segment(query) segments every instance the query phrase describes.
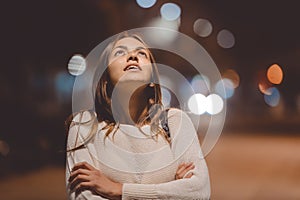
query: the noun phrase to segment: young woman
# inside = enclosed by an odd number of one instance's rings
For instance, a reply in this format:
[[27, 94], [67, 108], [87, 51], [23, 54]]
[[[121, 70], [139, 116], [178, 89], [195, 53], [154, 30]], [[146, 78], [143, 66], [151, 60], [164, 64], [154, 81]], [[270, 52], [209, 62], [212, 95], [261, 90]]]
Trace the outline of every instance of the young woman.
[[66, 176], [67, 180], [68, 199], [174, 199], [210, 199], [210, 185], [207, 167], [201, 151], [197, 135], [191, 120], [183, 111], [173, 108], [167, 111], [163, 109], [157, 68], [151, 52], [141, 38], [135, 35], [121, 34], [116, 40], [108, 45], [100, 58], [102, 67], [107, 67], [98, 83], [96, 91], [95, 113], [90, 111], [83, 111], [74, 116], [70, 123], [70, 127], [68, 131]]

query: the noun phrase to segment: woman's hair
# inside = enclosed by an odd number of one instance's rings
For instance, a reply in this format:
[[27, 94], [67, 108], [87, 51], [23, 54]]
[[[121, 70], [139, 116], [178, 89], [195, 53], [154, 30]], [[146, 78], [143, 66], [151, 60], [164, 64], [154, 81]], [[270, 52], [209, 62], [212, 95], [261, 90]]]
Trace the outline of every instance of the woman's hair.
[[[105, 122], [105, 126], [101, 129], [106, 131], [105, 138], [113, 132], [113, 135], [119, 126], [119, 122], [114, 119], [112, 111], [111, 100], [113, 89], [113, 85], [110, 79], [108, 71], [108, 58], [113, 48], [118, 41], [124, 38], [130, 37], [135, 39], [142, 43], [146, 47], [149, 54], [150, 60], [152, 67], [152, 73], [150, 83], [143, 91], [146, 96], [148, 101], [146, 102], [145, 107], [140, 110], [142, 110], [136, 122], [135, 122], [139, 128], [144, 125], [149, 124], [151, 128], [151, 135], [156, 138], [157, 134], [161, 134], [169, 141], [167, 134], [163, 129], [159, 127], [160, 122], [162, 118], [166, 117], [163, 113], [162, 97], [161, 90], [159, 83], [159, 76], [158, 71], [153, 55], [150, 51], [145, 42], [138, 35], [134, 34], [129, 34], [126, 32], [119, 34], [117, 38], [113, 42], [109, 43], [103, 52], [100, 57], [99, 62], [97, 67], [102, 71], [105, 69], [99, 81], [95, 80], [97, 84], [95, 94], [95, 113], [88, 111], [90, 114], [90, 118], [86, 123], [92, 124], [90, 132], [87, 138], [85, 138], [84, 143], [70, 150], [75, 150], [80, 148], [84, 146], [93, 138], [97, 131], [97, 126], [99, 122]], [[65, 124], [66, 126], [67, 132], [69, 132], [69, 128], [77, 124], [79, 126], [83, 124], [82, 122], [81, 124], [83, 113], [87, 111], [82, 111], [72, 116], [72, 115], [67, 119]], [[77, 114], [79, 120], [73, 121]], [[96, 79], [100, 77], [95, 76]]]

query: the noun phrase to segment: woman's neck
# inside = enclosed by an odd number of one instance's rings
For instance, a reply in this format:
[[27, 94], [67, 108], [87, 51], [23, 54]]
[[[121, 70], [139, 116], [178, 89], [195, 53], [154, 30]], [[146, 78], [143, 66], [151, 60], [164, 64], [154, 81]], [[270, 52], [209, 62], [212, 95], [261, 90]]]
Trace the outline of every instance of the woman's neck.
[[146, 108], [148, 103], [147, 95], [145, 95], [145, 88], [148, 86], [144, 84], [146, 83], [138, 82], [127, 82], [123, 83], [120, 83], [115, 86], [112, 96], [112, 109], [115, 120], [121, 123], [135, 125], [139, 123], [139, 118], [143, 112]]

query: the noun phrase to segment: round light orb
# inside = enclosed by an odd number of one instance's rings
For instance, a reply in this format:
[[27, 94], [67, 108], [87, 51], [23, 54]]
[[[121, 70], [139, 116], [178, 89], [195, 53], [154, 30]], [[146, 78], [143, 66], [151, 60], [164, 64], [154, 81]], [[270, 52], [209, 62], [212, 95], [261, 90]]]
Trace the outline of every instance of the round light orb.
[[145, 8], [149, 8], [153, 6], [156, 2], [156, 0], [136, 0], [137, 3], [140, 7]]
[[274, 87], [272, 87], [268, 89], [268, 92], [270, 95], [265, 94], [264, 97], [265, 103], [270, 106], [273, 107], [279, 106], [278, 105], [280, 101], [280, 94], [278, 89]]
[[74, 55], [69, 61], [68, 66], [68, 70], [71, 75], [78, 76], [82, 74], [83, 74], [86, 69], [86, 61], [84, 57], [80, 55]]
[[207, 37], [211, 34], [213, 29], [212, 25], [208, 20], [204, 19], [200, 19], [202, 18], [198, 19], [194, 22], [193, 29], [195, 33], [201, 37]]
[[160, 10], [161, 16], [166, 20], [171, 21], [175, 20], [179, 18], [181, 14], [181, 10], [179, 6], [177, 4], [173, 3], [166, 3], [164, 4], [163, 4]]
[[197, 93], [193, 95], [189, 98], [188, 103], [188, 107], [191, 112], [197, 115], [200, 115], [206, 112], [206, 98], [203, 94]]
[[222, 98], [227, 99], [233, 96], [234, 92], [234, 86], [233, 82], [230, 79], [224, 78], [220, 80], [216, 83], [215, 88], [216, 93], [220, 95]]
[[214, 115], [220, 113], [223, 109], [224, 105], [224, 101], [223, 100], [219, 95], [215, 94], [210, 94], [210, 95], [206, 97], [206, 101], [207, 105], [206, 112], [212, 115]]
[[280, 84], [282, 82], [283, 78], [283, 72], [281, 68], [278, 64], [274, 64], [270, 66], [267, 71], [267, 77], [270, 82], [274, 84]]
[[217, 36], [217, 43], [223, 48], [232, 48], [234, 46], [235, 42], [235, 38], [234, 35], [228, 30], [224, 29], [220, 31]]

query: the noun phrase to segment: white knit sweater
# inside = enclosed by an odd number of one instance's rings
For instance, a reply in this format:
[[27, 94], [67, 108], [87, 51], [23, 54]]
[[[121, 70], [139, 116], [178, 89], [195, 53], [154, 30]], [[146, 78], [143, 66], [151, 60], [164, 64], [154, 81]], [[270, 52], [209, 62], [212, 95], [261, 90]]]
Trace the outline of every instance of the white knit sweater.
[[[207, 166], [202, 154], [196, 132], [190, 119], [185, 113], [178, 109], [170, 109], [168, 113], [168, 123], [172, 139], [171, 146], [160, 135], [157, 140], [147, 137], [150, 132], [150, 126], [146, 125], [141, 128], [142, 132], [136, 127], [131, 125], [120, 124], [119, 128], [114, 135], [110, 134], [104, 141], [105, 131], [100, 129], [105, 125], [104, 122], [98, 124], [98, 131], [94, 139], [89, 142], [87, 146], [78, 150], [67, 153], [66, 181], [70, 174], [69, 170], [73, 167], [75, 163], [86, 161], [98, 169], [111, 179], [117, 182], [123, 183], [122, 200], [137, 199], [175, 199], [173, 200], [209, 199], [210, 195], [210, 186]], [[78, 132], [78, 126], [74, 126], [70, 129], [68, 138], [67, 147], [69, 149], [81, 143], [87, 137], [90, 127], [87, 125], [81, 125]], [[192, 177], [178, 180], [175, 180], [175, 175], [178, 165], [184, 162], [193, 162], [195, 166]], [[70, 191], [68, 181], [67, 182], [68, 199], [91, 199], [99, 200], [107, 199], [98, 195], [92, 194], [88, 189], [75, 197], [75, 192]]]

